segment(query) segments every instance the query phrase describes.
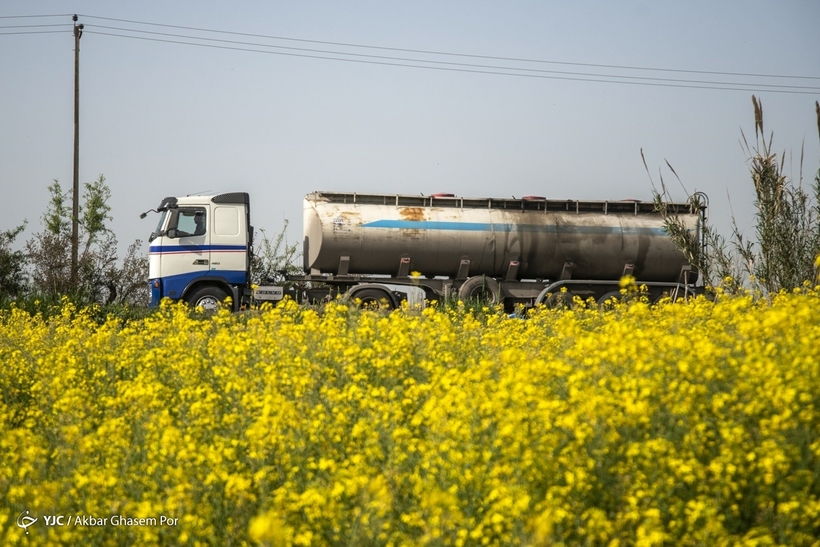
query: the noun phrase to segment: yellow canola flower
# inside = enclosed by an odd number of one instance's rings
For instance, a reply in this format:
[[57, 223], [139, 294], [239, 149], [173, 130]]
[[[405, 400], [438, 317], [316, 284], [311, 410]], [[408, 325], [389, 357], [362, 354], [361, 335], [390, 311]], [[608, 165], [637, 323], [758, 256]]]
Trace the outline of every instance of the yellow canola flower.
[[[93, 313], [64, 302], [59, 314], [47, 319], [13, 308], [0, 312], [0, 542], [5, 545], [95, 544], [384, 545], [600, 545], [755, 544], [814, 545], [820, 513], [816, 463], [820, 457], [820, 321], [820, 293], [808, 288], [762, 300], [742, 295], [651, 306], [637, 298], [609, 307], [529, 310], [525, 320], [461, 305], [413, 310], [359, 310], [336, 300], [315, 311], [289, 301], [261, 311], [206, 316], [166, 302], [144, 320], [95, 322]], [[106, 525], [45, 526], [52, 514], [110, 519]], [[111, 516], [157, 520], [157, 525], [113, 526]], [[40, 520], [25, 530], [14, 522], [25, 511]], [[624, 279], [621, 289], [640, 293], [633, 280]]]

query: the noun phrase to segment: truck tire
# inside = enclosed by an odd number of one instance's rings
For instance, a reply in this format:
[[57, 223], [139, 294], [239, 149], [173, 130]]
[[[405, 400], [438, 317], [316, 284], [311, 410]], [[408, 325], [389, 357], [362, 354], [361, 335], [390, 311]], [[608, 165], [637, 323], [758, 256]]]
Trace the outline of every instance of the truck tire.
[[361, 307], [369, 307], [382, 308], [391, 310], [396, 308], [394, 301], [386, 291], [378, 288], [366, 288], [354, 292], [349, 298], [353, 300], [359, 300], [361, 303]]
[[466, 303], [475, 300], [479, 300], [487, 302], [493, 305], [501, 303], [499, 283], [495, 279], [485, 276], [475, 276], [470, 278], [462, 284], [458, 291], [459, 300]]
[[550, 293], [544, 298], [542, 302], [548, 309], [565, 310], [573, 309], [575, 307], [574, 294], [570, 291], [560, 292]]
[[616, 303], [623, 300], [624, 295], [617, 291], [610, 291], [606, 293], [597, 300], [597, 303], [600, 308], [606, 309], [610, 309], [615, 307]]
[[208, 312], [215, 312], [221, 303], [226, 299], [227, 295], [221, 288], [214, 286], [204, 286], [193, 291], [185, 300], [193, 307], [201, 307]]

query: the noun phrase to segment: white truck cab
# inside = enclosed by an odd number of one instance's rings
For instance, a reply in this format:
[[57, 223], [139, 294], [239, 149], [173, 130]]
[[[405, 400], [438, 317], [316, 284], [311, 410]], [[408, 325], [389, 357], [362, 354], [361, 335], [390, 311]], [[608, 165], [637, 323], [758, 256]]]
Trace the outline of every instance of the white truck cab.
[[149, 270], [150, 306], [156, 306], [164, 296], [176, 300], [184, 300], [195, 306], [202, 306], [210, 310], [227, 297], [231, 298], [233, 308], [237, 310], [250, 294], [250, 272], [253, 230], [250, 224], [249, 195], [240, 191], [219, 195], [176, 197], [166, 197], [155, 211], [161, 214], [156, 228], [149, 238]]

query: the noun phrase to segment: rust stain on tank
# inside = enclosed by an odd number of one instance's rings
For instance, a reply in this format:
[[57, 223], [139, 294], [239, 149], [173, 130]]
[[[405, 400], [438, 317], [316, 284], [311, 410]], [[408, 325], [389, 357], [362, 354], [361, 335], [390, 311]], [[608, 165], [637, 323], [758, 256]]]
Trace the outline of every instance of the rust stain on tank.
[[424, 209], [419, 207], [405, 207], [403, 208], [399, 208], [399, 215], [402, 220], [415, 221], [422, 221], [426, 220], [425, 215]]
[[[426, 220], [424, 209], [419, 207], [404, 207], [398, 209], [399, 217], [401, 220], [419, 222]], [[422, 230], [415, 228], [402, 228], [400, 232], [403, 238], [417, 239], [421, 239], [423, 236]]]

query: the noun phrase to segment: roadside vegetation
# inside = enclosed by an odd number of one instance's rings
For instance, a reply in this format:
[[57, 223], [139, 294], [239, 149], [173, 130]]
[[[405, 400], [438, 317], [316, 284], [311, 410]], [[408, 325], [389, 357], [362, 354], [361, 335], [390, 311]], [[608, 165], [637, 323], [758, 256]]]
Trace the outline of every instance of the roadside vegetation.
[[[816, 258], [820, 252], [820, 169], [817, 170], [809, 189], [803, 187], [803, 150], [800, 154], [799, 181], [790, 180], [784, 173], [786, 153], [777, 154], [773, 147], [773, 133], [765, 137], [762, 102], [753, 96], [755, 128], [755, 142], [750, 144], [745, 134], [741, 131], [742, 145], [749, 156], [750, 172], [755, 198], [754, 237], [750, 238], [739, 229], [733, 215], [731, 235], [727, 238], [718, 233], [708, 222], [702, 226], [699, 234], [688, 231], [681, 220], [667, 209], [665, 203], [670, 201], [670, 192], [661, 174], [659, 191], [653, 184], [653, 195], [657, 210], [663, 215], [667, 231], [701, 275], [704, 285], [714, 288], [721, 285], [726, 293], [752, 289], [765, 298], [782, 290], [791, 290], [815, 279], [818, 271]], [[706, 206], [706, 195], [696, 191], [687, 198], [696, 210]], [[817, 125], [820, 136], [820, 103], [816, 102]], [[677, 179], [677, 172], [667, 163], [668, 167]]]
[[96, 306], [127, 317], [132, 308], [144, 307], [148, 300], [147, 283], [148, 261], [138, 240], [132, 243], [121, 260], [117, 253], [117, 238], [107, 225], [112, 219], [108, 202], [111, 192], [101, 174], [95, 181], [85, 184], [78, 217], [79, 233], [79, 248], [77, 284], [71, 284], [71, 225], [70, 194], [64, 191], [57, 179], [49, 186], [50, 200], [41, 219], [42, 229], [31, 236], [22, 249], [14, 249], [16, 240], [23, 231], [27, 223], [0, 234], [0, 307], [12, 306], [34, 313], [52, 314], [55, 307], [60, 307], [64, 296], [78, 306]]

